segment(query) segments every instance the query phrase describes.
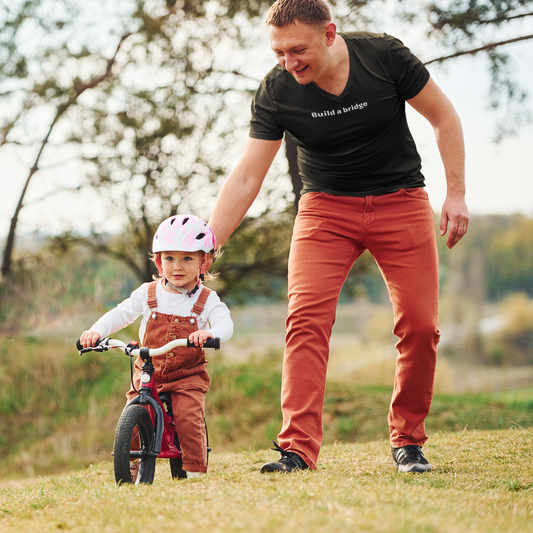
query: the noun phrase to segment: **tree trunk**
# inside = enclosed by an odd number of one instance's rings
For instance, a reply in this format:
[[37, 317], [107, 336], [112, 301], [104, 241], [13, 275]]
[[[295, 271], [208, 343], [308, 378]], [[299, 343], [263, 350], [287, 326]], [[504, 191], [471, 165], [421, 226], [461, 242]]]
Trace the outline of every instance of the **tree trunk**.
[[42, 143], [36, 158], [27, 178], [16, 208], [10, 224], [10, 228], [4, 251], [1, 272], [4, 277], [11, 271], [12, 261], [12, 257], [15, 239], [15, 231], [18, 221], [18, 216], [24, 205], [24, 199], [30, 182], [34, 174], [37, 172], [40, 158], [49, 139], [50, 135], [62, 112], [59, 109]]

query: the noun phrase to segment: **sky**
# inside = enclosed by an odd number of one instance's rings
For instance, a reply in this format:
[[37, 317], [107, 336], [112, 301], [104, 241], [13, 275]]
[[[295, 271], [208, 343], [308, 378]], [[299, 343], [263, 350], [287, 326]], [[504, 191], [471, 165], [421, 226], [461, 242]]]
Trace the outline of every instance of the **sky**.
[[[531, 167], [533, 144], [533, 124], [529, 123], [521, 128], [516, 136], [506, 138], [498, 144], [493, 143], [498, 115], [488, 108], [488, 95], [490, 82], [486, 67], [486, 60], [482, 55], [474, 57], [463, 57], [441, 65], [432, 65], [428, 67], [432, 76], [454, 104], [463, 124], [467, 156], [466, 167], [467, 203], [471, 214], [509, 214], [520, 213], [533, 217], [533, 171]], [[73, 161], [57, 169], [37, 174], [31, 184], [26, 205], [22, 211], [17, 233], [22, 234], [38, 229], [52, 233], [68, 228], [87, 229], [88, 220], [105, 225], [105, 214], [99, 212], [98, 198], [89, 194], [80, 195], [63, 193], [51, 196], [41, 201], [37, 201], [49, 191], [68, 185], [75, 186], [81, 179], [82, 167]], [[422, 158], [427, 188], [433, 208], [439, 212], [446, 195], [445, 177], [432, 130], [427, 121], [411, 110], [408, 114], [410, 126]], [[24, 160], [13, 156], [13, 152], [4, 148], [0, 152], [0, 186], [3, 208], [0, 212], [0, 238], [5, 237], [28, 171]], [[518, 82], [531, 93], [525, 105], [533, 117], [533, 40], [508, 46], [506, 50], [513, 58]], [[257, 61], [258, 69], [254, 76], [260, 79], [276, 62], [269, 49], [265, 31], [264, 49], [261, 61]], [[118, 227], [108, 224], [107, 231], [118, 231]], [[395, 29], [383, 28], [386, 32], [394, 35]]]
[[[476, 58], [465, 57], [459, 59], [449, 68], [428, 65], [431, 75], [451, 100], [461, 119], [465, 138], [467, 202], [471, 214], [507, 214], [520, 213], [533, 217], [533, 173], [531, 153], [533, 149], [533, 124], [529, 123], [519, 130], [518, 135], [505, 138], [497, 145], [494, 141], [498, 115], [489, 108], [488, 95], [490, 82], [482, 57]], [[446, 194], [444, 173], [431, 127], [426, 121], [414, 112], [409, 114], [410, 125], [423, 160], [423, 172], [426, 178], [427, 189], [435, 210], [439, 211]], [[511, 45], [509, 51], [520, 70], [516, 75], [521, 84], [530, 94], [526, 107], [533, 118], [533, 41]]]

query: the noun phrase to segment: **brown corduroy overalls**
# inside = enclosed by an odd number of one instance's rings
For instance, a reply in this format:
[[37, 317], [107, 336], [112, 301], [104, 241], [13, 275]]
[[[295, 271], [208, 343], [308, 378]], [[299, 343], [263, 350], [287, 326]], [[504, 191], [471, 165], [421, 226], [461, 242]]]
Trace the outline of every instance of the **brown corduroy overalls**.
[[[185, 348], [179, 347], [161, 356], [154, 357], [153, 362], [158, 393], [166, 391], [171, 392], [174, 421], [182, 452], [183, 470], [191, 472], [207, 472], [207, 443], [204, 419], [205, 396], [210, 386], [210, 380], [207, 370], [207, 363], [204, 350], [200, 348]], [[204, 286], [192, 310], [191, 315], [186, 317], [165, 314], [157, 312], [156, 286], [159, 281], [154, 281], [148, 287], [148, 304], [152, 312], [147, 323], [143, 343], [145, 347], [156, 348], [178, 338], [185, 338], [198, 329], [197, 318], [202, 312], [211, 290]], [[135, 372], [133, 378], [135, 388], [139, 389], [142, 363], [140, 356], [135, 363]], [[126, 396], [129, 401], [138, 395], [131, 387]]]

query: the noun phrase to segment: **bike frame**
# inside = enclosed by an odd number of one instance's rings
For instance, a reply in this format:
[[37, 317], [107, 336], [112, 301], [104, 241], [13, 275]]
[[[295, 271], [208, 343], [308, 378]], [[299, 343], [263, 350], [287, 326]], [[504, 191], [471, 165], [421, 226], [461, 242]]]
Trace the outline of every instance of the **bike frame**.
[[[173, 443], [174, 437], [174, 423], [168, 415], [165, 409], [157, 391], [157, 385], [154, 375], [154, 368], [151, 356], [147, 353], [147, 349], [140, 349], [140, 355], [144, 362], [141, 372], [141, 381], [142, 385], [139, 390], [139, 395], [132, 399], [126, 406], [126, 408], [131, 405], [138, 404], [152, 407], [149, 411], [154, 426], [155, 434], [152, 443], [152, 448], [150, 455], [160, 458], [176, 459], [181, 457], [182, 453]], [[142, 453], [131, 450], [130, 457], [141, 457]]]
[[[83, 348], [78, 339], [77, 345], [80, 355], [90, 351], [106, 351], [112, 348], [118, 348], [130, 356], [140, 356], [144, 363], [141, 372], [141, 386], [139, 390], [139, 395], [132, 399], [125, 407], [137, 404], [150, 407], [149, 412], [153, 422], [155, 432], [150, 455], [159, 458], [177, 459], [181, 457], [182, 453], [174, 444], [174, 423], [167, 413], [157, 391], [157, 383], [154, 377], [154, 367], [152, 361], [152, 357], [164, 354], [176, 347], [196, 347], [186, 339], [180, 339], [174, 340], [157, 349], [151, 348], [138, 348], [138, 343], [131, 343], [127, 345], [121, 341], [114, 339], [107, 338], [98, 340], [95, 347]], [[220, 346], [220, 338], [210, 338], [205, 342], [203, 347], [218, 350]], [[142, 453], [130, 449], [130, 458], [142, 458]]]

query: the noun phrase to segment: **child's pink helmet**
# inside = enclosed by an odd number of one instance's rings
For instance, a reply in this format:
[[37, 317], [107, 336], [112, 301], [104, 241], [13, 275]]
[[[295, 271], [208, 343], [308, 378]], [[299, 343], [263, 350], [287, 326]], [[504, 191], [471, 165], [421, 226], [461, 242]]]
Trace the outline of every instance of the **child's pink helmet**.
[[193, 215], [178, 215], [167, 218], [160, 224], [153, 238], [152, 253], [168, 251], [181, 251], [186, 252], [203, 251], [207, 253], [215, 249], [216, 243], [214, 232], [206, 222], [200, 218]]

